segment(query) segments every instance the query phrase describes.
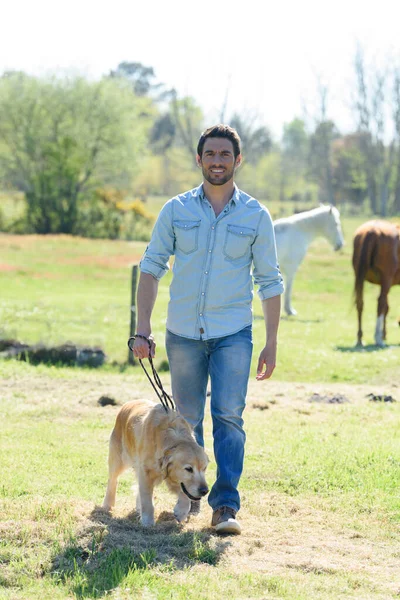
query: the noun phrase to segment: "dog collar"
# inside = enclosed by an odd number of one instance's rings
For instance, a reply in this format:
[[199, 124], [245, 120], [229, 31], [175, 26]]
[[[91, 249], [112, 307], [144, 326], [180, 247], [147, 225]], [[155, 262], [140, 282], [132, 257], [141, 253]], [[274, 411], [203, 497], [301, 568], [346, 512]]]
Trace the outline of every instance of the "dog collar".
[[198, 501], [201, 500], [201, 497], [198, 498], [191, 495], [186, 488], [182, 482], [181, 483], [181, 488], [182, 490], [188, 498], [194, 501]]

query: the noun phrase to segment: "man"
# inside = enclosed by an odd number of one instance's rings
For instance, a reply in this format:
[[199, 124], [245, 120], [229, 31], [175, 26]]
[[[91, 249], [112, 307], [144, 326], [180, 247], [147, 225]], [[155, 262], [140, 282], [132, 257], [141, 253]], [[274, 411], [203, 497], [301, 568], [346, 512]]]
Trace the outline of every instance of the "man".
[[[268, 210], [256, 200], [238, 189], [234, 181], [235, 172], [242, 162], [240, 139], [235, 129], [225, 125], [215, 125], [202, 133], [197, 148], [197, 164], [202, 169], [203, 183], [197, 188], [169, 200], [161, 210], [153, 231], [151, 240], [140, 263], [141, 272], [137, 296], [138, 318], [138, 333], [152, 340], [151, 352], [154, 357], [155, 345], [151, 337], [151, 316], [157, 295], [159, 279], [167, 272], [170, 255], [175, 255], [167, 318], [166, 347], [170, 368], [173, 397], [179, 412], [193, 426], [197, 442], [203, 446], [203, 421], [208, 378], [211, 382], [211, 409], [217, 477], [207, 500], [213, 510], [212, 525], [218, 533], [241, 533], [241, 528], [235, 516], [240, 506], [238, 486], [243, 467], [245, 438], [242, 415], [245, 404], [252, 352], [252, 314], [253, 278], [259, 288], [266, 328], [266, 343], [259, 356], [256, 380], [268, 379], [275, 368], [280, 307], [280, 296], [283, 292], [283, 281], [278, 267], [273, 226]], [[148, 358], [149, 346], [145, 339], [136, 338], [132, 352], [138, 358]], [[192, 514], [199, 512], [199, 506], [192, 502]]]

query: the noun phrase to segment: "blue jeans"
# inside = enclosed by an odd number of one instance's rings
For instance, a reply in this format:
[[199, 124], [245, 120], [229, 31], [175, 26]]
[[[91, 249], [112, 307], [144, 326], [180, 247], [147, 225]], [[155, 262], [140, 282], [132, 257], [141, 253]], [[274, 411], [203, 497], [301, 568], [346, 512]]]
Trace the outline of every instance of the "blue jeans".
[[194, 340], [175, 335], [167, 330], [166, 337], [166, 347], [170, 368], [173, 398], [179, 412], [192, 426], [198, 443], [204, 447], [203, 424], [208, 378], [211, 382], [211, 413], [213, 425], [214, 453], [217, 466], [217, 474], [216, 481], [211, 490], [208, 501], [213, 511], [225, 505], [237, 511], [240, 507], [240, 498], [237, 488], [243, 468], [245, 439], [242, 415], [245, 405], [253, 345], [251, 325], [232, 335], [208, 340]]

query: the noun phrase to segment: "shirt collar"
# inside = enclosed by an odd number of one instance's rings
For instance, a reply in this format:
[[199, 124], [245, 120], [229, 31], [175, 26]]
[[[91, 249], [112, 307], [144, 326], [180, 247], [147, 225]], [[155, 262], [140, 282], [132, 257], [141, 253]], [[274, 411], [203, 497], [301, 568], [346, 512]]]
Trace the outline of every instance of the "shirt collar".
[[[240, 191], [235, 182], [234, 185], [234, 189], [233, 194], [230, 201], [229, 201], [228, 205], [229, 207], [232, 203], [237, 204], [240, 202]], [[207, 200], [206, 199], [206, 197], [204, 193], [203, 184], [202, 184], [197, 188], [195, 190], [195, 195], [199, 197], [201, 201]]]

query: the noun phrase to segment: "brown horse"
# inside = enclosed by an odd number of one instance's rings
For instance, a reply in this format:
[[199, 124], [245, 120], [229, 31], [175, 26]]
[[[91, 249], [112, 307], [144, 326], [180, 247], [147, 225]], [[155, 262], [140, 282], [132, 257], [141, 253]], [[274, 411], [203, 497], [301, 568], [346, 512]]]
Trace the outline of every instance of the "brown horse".
[[388, 300], [388, 294], [392, 285], [400, 284], [400, 227], [389, 222], [380, 220], [365, 222], [355, 231], [353, 246], [353, 266], [355, 274], [355, 285], [354, 290], [355, 302], [358, 313], [358, 326], [357, 345], [362, 345], [362, 330], [361, 325], [363, 306], [363, 292], [364, 280], [379, 285], [381, 290], [378, 300], [377, 320], [375, 334], [375, 344], [382, 346], [386, 336], [386, 317], [389, 309]]

